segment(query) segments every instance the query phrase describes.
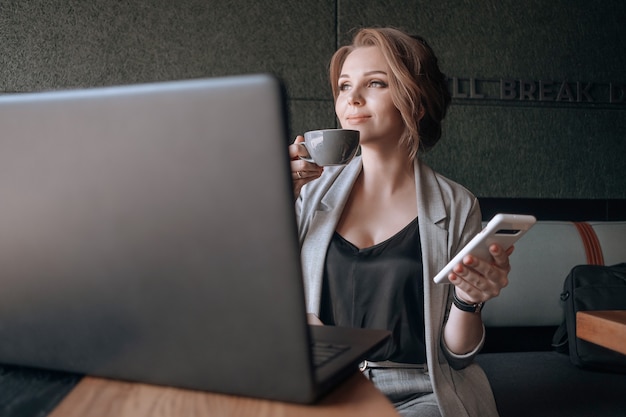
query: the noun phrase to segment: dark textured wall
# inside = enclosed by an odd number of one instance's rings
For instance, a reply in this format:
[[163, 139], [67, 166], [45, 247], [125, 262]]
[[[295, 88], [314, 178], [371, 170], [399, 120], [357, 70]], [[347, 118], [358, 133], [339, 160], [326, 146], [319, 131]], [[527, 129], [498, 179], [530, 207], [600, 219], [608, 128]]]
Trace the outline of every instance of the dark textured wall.
[[[119, 84], [271, 71], [283, 78], [288, 90], [292, 135], [309, 129], [336, 125], [326, 71], [328, 60], [338, 44], [347, 41], [354, 27], [393, 25], [424, 36], [436, 51], [445, 74], [460, 79], [458, 93], [447, 117], [442, 142], [424, 158], [441, 172], [462, 183], [481, 197], [599, 198], [626, 198], [626, 99], [622, 98], [626, 79], [626, 3], [622, 0], [478, 0], [367, 0], [268, 1], [162, 0], [0, 0], [0, 93]], [[500, 98], [500, 79], [516, 82], [517, 97], [504, 100]], [[616, 102], [608, 103], [609, 82], [623, 87], [614, 90]], [[520, 98], [519, 85], [528, 90], [533, 84], [537, 91]], [[477, 79], [473, 99], [471, 95], [469, 78]]]

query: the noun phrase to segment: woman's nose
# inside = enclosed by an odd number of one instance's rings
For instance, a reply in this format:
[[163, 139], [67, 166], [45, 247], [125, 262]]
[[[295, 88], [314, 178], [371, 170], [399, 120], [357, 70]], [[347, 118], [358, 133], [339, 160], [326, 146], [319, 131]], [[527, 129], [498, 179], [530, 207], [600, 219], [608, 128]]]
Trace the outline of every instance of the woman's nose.
[[349, 95], [348, 98], [348, 104], [356, 106], [361, 105], [365, 102], [361, 94], [359, 89], [356, 88], [351, 90]]

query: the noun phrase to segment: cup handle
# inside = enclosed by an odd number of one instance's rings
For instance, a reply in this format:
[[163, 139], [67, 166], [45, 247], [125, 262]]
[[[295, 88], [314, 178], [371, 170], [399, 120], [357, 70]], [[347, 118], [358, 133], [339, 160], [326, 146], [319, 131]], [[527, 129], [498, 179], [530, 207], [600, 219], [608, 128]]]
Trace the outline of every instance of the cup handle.
[[301, 142], [297, 144], [303, 146], [306, 151], [308, 156], [299, 156], [300, 159], [310, 163], [315, 163], [315, 162], [311, 157], [307, 147], [306, 146], [305, 142]]

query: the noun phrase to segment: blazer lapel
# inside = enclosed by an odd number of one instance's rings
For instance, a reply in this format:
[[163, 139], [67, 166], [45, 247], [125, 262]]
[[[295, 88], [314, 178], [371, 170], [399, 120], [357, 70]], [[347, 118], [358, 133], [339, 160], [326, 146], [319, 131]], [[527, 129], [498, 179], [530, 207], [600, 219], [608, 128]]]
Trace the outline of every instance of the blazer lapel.
[[439, 326], [432, 326], [431, 323], [442, 323], [446, 308], [446, 303], [440, 300], [447, 300], [448, 286], [434, 284], [432, 277], [447, 263], [448, 233], [446, 226], [448, 215], [435, 173], [426, 165], [416, 160], [415, 165], [415, 176], [418, 211], [418, 223], [422, 250], [424, 293], [425, 331], [428, 340], [426, 344], [429, 361], [438, 359], [436, 354], [432, 349], [439, 346], [440, 332]]
[[307, 289], [306, 293], [307, 311], [318, 314], [321, 300], [321, 290], [325, 263], [326, 251], [340, 218], [351, 189], [361, 169], [361, 164], [360, 160], [345, 167], [337, 179], [332, 184], [320, 202], [313, 215], [306, 239], [302, 246], [302, 263]]

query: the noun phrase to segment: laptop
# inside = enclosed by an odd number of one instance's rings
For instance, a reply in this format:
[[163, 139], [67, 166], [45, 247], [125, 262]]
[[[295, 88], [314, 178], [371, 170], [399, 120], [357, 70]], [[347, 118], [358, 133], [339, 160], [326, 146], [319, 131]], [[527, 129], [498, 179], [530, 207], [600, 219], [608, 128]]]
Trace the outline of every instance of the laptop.
[[[0, 363], [37, 367], [119, 379], [300, 403], [313, 403], [344, 378], [358, 370], [358, 363], [386, 342], [388, 332], [307, 325], [288, 153], [287, 125], [283, 89], [277, 77], [260, 74], [77, 90], [19, 94], [0, 96], [0, 341]], [[314, 344], [339, 353], [320, 367], [315, 367]]]

